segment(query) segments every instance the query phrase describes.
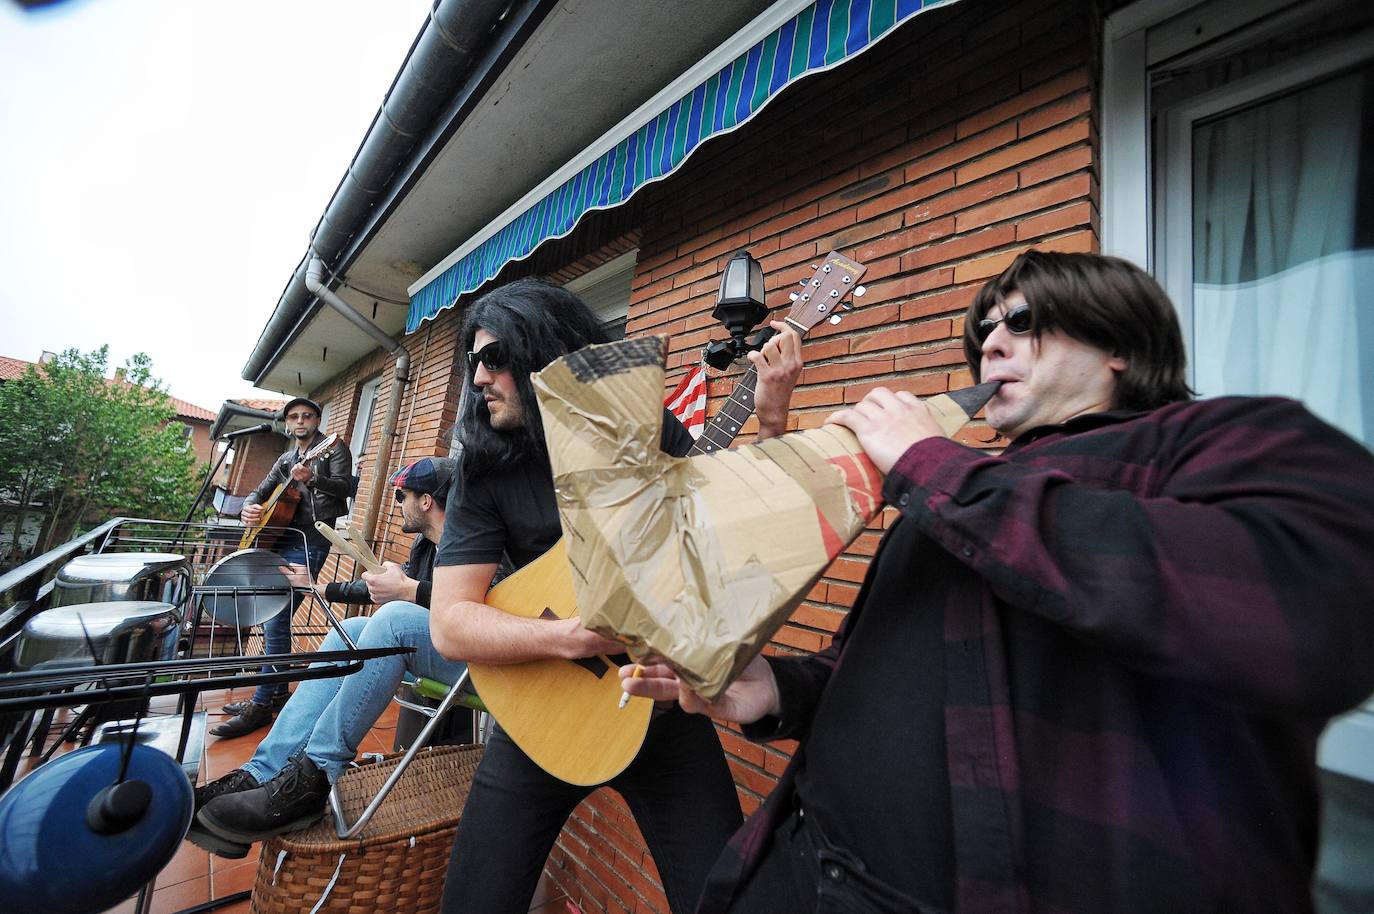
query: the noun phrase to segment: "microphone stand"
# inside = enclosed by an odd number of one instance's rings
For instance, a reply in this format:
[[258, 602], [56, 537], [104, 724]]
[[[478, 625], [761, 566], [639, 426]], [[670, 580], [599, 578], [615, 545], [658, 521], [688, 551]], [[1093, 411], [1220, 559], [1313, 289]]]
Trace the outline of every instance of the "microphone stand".
[[225, 447], [221, 452], [206, 476], [202, 485], [185, 518], [184, 518], [173, 542], [173, 547], [181, 546], [187, 527], [191, 522], [199, 505], [204, 497], [213, 479], [227, 457], [230, 447]]

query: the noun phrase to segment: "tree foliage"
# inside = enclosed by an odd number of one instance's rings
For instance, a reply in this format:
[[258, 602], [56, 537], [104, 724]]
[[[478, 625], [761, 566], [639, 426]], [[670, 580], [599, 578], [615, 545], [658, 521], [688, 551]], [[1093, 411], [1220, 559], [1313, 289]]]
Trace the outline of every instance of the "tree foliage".
[[87, 354], [70, 348], [42, 366], [31, 366], [23, 377], [0, 385], [0, 492], [17, 508], [0, 533], [0, 555], [17, 541], [26, 516], [35, 506], [47, 516], [37, 551], [44, 551], [111, 517], [121, 515], [160, 519], [181, 519], [197, 492], [198, 461], [189, 447], [171, 401], [160, 381], [152, 378], [150, 358], [140, 352], [127, 361], [121, 378], [107, 381], [108, 345]]

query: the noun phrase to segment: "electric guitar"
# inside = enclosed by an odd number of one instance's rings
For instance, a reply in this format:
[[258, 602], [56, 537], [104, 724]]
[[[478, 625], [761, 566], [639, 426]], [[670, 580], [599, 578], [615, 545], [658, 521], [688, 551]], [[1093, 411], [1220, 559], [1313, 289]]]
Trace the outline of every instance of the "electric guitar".
[[[283, 483], [279, 483], [267, 500], [262, 503], [262, 512], [259, 523], [246, 527], [239, 544], [240, 549], [251, 548], [260, 535], [269, 536], [274, 534], [263, 532], [266, 527], [285, 527], [293, 518], [301, 497], [301, 492], [289, 479]], [[331, 452], [338, 442], [338, 434], [330, 434], [304, 454], [298, 463], [306, 464]]]
[[[603, 783], [621, 772], [636, 757], [648, 728], [653, 702], [638, 696], [620, 708], [622, 691], [616, 664], [604, 655], [576, 660], [550, 659], [504, 665], [468, 664], [472, 683], [491, 714], [522, 750], [546, 772], [568, 783], [586, 786]], [[553, 619], [577, 616], [576, 595], [563, 539], [544, 554], [488, 591], [486, 603], [512, 615]], [[867, 268], [833, 251], [793, 297], [794, 303], [785, 320], [802, 336], [822, 320], [835, 319]], [[753, 412], [757, 370], [749, 366], [716, 416], [708, 423], [687, 456], [709, 453], [728, 447]]]

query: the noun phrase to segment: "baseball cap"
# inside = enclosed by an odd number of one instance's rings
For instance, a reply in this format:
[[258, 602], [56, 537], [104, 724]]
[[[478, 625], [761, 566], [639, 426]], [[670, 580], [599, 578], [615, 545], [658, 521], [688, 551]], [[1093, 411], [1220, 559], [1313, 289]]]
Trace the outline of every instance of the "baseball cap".
[[457, 464], [454, 459], [439, 457], [425, 457], [406, 466], [394, 473], [389, 480], [391, 486], [406, 489], [423, 494], [434, 494], [438, 492], [446, 492]]

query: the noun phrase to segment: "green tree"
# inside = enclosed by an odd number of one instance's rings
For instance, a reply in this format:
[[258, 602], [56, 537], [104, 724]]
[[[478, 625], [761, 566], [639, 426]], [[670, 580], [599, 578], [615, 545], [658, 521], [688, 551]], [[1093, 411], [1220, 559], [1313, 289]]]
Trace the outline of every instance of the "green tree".
[[181, 519], [197, 492], [198, 462], [186, 442], [165, 388], [151, 374], [151, 360], [140, 352], [127, 361], [117, 380], [107, 380], [108, 346], [84, 354], [72, 348], [39, 368], [31, 367], [22, 378], [0, 385], [0, 491], [18, 506], [6, 536], [0, 533], [0, 544], [17, 543], [26, 516], [37, 503], [47, 516], [38, 551], [50, 548], [111, 517], [121, 515], [159, 519]]

